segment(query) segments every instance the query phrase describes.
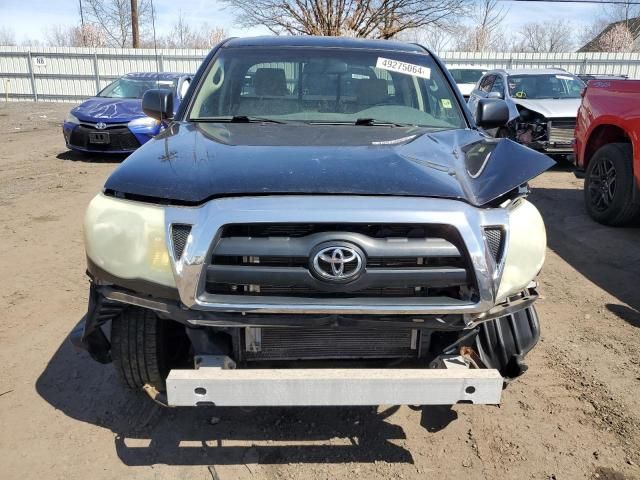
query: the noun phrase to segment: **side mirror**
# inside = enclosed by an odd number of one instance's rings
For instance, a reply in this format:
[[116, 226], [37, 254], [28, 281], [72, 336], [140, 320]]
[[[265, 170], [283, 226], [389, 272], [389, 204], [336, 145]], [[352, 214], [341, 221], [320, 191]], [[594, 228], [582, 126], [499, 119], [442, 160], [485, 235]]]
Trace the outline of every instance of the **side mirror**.
[[142, 108], [145, 115], [160, 121], [172, 119], [173, 115], [173, 95], [171, 90], [165, 89], [150, 89], [144, 93], [142, 101]]
[[509, 120], [509, 109], [507, 103], [501, 99], [489, 98], [479, 99], [475, 114], [475, 118], [477, 126], [487, 129], [496, 128], [506, 125]]
[[489, 92], [486, 98], [495, 99], [500, 99], [504, 100], [504, 96], [501, 92], [495, 91], [493, 92]]

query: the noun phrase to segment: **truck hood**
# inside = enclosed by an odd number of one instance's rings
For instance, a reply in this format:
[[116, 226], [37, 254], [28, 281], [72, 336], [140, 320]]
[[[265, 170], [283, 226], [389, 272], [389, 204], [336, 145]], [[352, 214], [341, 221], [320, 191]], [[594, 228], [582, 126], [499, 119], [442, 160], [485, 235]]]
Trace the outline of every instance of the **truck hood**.
[[546, 118], [575, 118], [581, 102], [581, 98], [553, 99], [521, 99], [513, 98], [513, 101], [517, 104], [527, 109], [538, 113], [542, 115]]
[[251, 124], [175, 123], [164, 132], [129, 156], [111, 175], [104, 186], [106, 192], [163, 203], [195, 205], [217, 197], [276, 194], [327, 194], [412, 196], [460, 199], [475, 205], [483, 205], [515, 188], [541, 173], [555, 163], [549, 157], [506, 139], [492, 139], [475, 130], [463, 129], [433, 132], [418, 128], [289, 124]]
[[144, 116], [141, 105], [141, 99], [127, 99], [115, 98], [95, 97], [88, 100], [71, 110], [72, 114], [82, 121], [90, 122], [119, 123], [128, 122], [136, 118]]

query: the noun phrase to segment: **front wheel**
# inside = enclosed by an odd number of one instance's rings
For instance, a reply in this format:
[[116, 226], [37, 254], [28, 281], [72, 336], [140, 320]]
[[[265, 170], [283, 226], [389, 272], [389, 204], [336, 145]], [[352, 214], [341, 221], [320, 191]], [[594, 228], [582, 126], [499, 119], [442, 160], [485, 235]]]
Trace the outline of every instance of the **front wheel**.
[[146, 385], [150, 385], [160, 392], [165, 390], [165, 381], [170, 369], [187, 364], [189, 353], [189, 343], [183, 327], [175, 322], [158, 318], [152, 310], [136, 307], [129, 307], [119, 317], [113, 320], [111, 330], [111, 352], [114, 365], [118, 375], [126, 385], [133, 389], [139, 389]]
[[585, 176], [584, 187], [584, 195], [587, 212], [594, 220], [605, 225], [618, 226], [627, 224], [635, 220], [640, 215], [640, 205], [632, 203], [634, 186], [635, 182], [632, 161], [632, 148], [630, 144], [624, 143], [613, 143], [605, 145], [596, 151], [588, 165]]

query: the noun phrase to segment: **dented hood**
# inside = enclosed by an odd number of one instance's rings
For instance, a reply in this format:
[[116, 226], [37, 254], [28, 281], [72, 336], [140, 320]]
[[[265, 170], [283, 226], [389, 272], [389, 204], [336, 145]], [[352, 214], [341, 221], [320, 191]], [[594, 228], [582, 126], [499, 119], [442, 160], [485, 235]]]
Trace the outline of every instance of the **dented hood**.
[[270, 194], [330, 194], [411, 196], [459, 199], [480, 206], [506, 193], [541, 173], [555, 163], [549, 157], [506, 139], [491, 139], [475, 130], [467, 129], [432, 132], [420, 128], [287, 124], [247, 124], [177, 123], [136, 151], [117, 168], [104, 185], [106, 190], [171, 203], [198, 204], [215, 197]]
[[547, 99], [523, 99], [513, 98], [513, 101], [517, 104], [527, 109], [538, 113], [547, 118], [575, 118], [581, 102], [581, 98]]

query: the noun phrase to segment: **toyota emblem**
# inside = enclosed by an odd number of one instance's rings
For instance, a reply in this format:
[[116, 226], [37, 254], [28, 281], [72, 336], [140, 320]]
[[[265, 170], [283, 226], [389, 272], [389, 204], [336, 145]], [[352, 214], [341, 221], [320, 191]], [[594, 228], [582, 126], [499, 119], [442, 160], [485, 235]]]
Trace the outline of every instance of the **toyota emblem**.
[[97, 122], [95, 126], [97, 130], [98, 129], [102, 130], [106, 129], [107, 126], [106, 123], [102, 122]]
[[331, 246], [318, 250], [313, 257], [312, 264], [313, 272], [320, 278], [330, 281], [342, 282], [347, 281], [356, 277], [360, 274], [364, 267], [363, 256], [356, 249], [342, 245], [340, 246]]

